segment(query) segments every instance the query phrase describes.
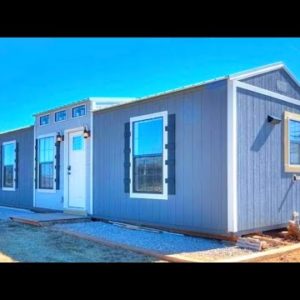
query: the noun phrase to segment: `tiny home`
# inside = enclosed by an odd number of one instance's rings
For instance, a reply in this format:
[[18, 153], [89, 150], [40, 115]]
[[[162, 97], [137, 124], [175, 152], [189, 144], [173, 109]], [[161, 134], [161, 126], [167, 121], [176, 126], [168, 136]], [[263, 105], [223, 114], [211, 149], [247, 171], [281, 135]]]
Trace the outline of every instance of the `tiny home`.
[[0, 134], [1, 152], [1, 176], [0, 205], [58, 210], [78, 214], [87, 214], [96, 218], [140, 224], [193, 233], [216, 235], [240, 235], [261, 230], [273, 229], [285, 226], [294, 211], [300, 211], [300, 89], [299, 82], [281, 62], [143, 98], [91, 98], [36, 114], [34, 126]]

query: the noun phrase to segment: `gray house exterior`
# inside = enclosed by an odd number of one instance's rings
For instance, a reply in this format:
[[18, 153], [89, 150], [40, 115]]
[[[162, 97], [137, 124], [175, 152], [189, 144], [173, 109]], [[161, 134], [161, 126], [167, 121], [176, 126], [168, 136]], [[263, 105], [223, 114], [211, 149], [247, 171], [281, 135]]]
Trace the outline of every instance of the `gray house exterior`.
[[[298, 82], [282, 63], [277, 63], [215, 80], [141, 99], [134, 102], [94, 112], [93, 173], [93, 212], [94, 216], [106, 219], [167, 228], [198, 233], [224, 235], [239, 235], [250, 232], [285, 226], [294, 211], [300, 211], [300, 183], [294, 178], [300, 171], [296, 164], [286, 171], [285, 153], [286, 128], [285, 112], [300, 113], [300, 88]], [[174, 162], [165, 161], [166, 166], [173, 169], [170, 182], [166, 177], [167, 185], [173, 192], [163, 199], [133, 196], [125, 184], [131, 184], [136, 173], [132, 173], [133, 161], [126, 158], [128, 151], [133, 158], [134, 145], [126, 137], [126, 123], [134, 124], [129, 120], [153, 114], [158, 115], [160, 111], [175, 116]], [[279, 119], [277, 124], [271, 123], [267, 116]], [[133, 138], [132, 124], [128, 135]], [[299, 153], [290, 152], [293, 157]]]
[[[33, 207], [33, 145], [34, 127], [32, 126], [6, 132], [0, 134], [1, 158], [1, 175], [0, 182], [1, 186], [0, 191], [0, 205], [5, 206], [23, 208], [29, 209]], [[12, 150], [13, 157], [10, 160], [9, 164], [12, 164], [11, 170], [14, 175], [11, 179], [11, 184], [7, 184], [7, 188], [4, 181], [3, 167], [6, 165], [4, 161], [4, 145], [10, 145], [8, 144], [16, 146]]]
[[[108, 219], [194, 231], [199, 231], [215, 233], [225, 233], [227, 226], [227, 193], [226, 180], [227, 176], [226, 151], [226, 116], [227, 80], [223, 80], [205, 85], [160, 96], [133, 102], [129, 104], [94, 112], [94, 131], [93, 150], [94, 154], [93, 173], [94, 216]], [[175, 192], [168, 195], [167, 199], [162, 200], [139, 198], [131, 198], [129, 192], [125, 192], [124, 187], [125, 140], [124, 135], [124, 126], [133, 117], [155, 113], [165, 111], [170, 115], [175, 115]]]
[[[295, 210], [300, 212], [300, 83], [281, 62], [236, 74], [139, 99], [114, 99], [92, 98], [36, 114], [35, 126], [0, 134], [1, 147], [9, 154], [1, 155], [1, 174], [0, 205], [30, 208], [46, 208], [77, 214], [84, 214], [103, 219], [158, 227], [176, 231], [221, 236], [240, 235], [261, 230], [273, 229], [285, 226]], [[16, 163], [12, 164], [12, 149], [16, 149], [17, 156]], [[81, 114], [81, 106], [85, 106], [85, 113]], [[79, 106], [78, 115], [73, 113]]]

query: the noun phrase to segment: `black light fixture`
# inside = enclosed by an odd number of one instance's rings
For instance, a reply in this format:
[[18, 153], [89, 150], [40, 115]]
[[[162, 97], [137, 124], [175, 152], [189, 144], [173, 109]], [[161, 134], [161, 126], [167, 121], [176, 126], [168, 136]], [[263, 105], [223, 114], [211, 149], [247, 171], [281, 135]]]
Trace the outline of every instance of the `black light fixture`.
[[268, 115], [268, 119], [267, 117], [268, 122], [274, 125], [279, 124], [281, 121], [281, 119], [274, 116]]
[[63, 141], [64, 141], [64, 135], [63, 135], [59, 132], [58, 131], [56, 138], [56, 142], [60, 142], [59, 143]]
[[87, 127], [86, 125], [83, 132], [83, 136], [86, 140], [86, 138], [90, 137], [90, 130], [87, 129]]

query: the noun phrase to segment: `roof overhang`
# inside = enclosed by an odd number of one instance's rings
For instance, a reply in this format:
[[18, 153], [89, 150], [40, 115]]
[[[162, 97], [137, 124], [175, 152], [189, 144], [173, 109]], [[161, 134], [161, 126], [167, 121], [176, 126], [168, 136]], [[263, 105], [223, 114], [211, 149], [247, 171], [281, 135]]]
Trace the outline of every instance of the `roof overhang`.
[[233, 74], [229, 76], [229, 79], [234, 80], [241, 80], [259, 75], [265, 73], [273, 71], [280, 69], [283, 69], [291, 78], [297, 85], [300, 88], [300, 84], [296, 77], [293, 75], [291, 71], [287, 68], [283, 62], [278, 62], [276, 63], [275, 63], [256, 68], [237, 73]]

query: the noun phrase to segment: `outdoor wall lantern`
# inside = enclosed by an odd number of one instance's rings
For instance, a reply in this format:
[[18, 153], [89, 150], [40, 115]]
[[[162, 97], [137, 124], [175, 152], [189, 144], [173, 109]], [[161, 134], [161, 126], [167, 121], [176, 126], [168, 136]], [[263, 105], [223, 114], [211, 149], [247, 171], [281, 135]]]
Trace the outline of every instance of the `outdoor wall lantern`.
[[87, 127], [85, 127], [83, 132], [83, 136], [86, 140], [86, 138], [90, 137], [90, 129], [89, 131]]
[[60, 142], [64, 141], [64, 135], [63, 135], [59, 132], [58, 132], [56, 137], [56, 141], [60, 143]]
[[282, 120], [274, 116], [268, 115], [268, 119], [267, 117], [268, 122], [274, 125], [276, 125], [280, 123], [281, 121]]

